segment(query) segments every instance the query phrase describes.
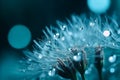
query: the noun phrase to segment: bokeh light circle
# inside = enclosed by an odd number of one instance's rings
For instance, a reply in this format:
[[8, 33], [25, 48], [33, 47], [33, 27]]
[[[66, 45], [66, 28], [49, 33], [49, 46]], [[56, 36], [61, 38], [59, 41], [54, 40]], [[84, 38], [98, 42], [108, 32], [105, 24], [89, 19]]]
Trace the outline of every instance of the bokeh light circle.
[[99, 14], [104, 13], [109, 9], [111, 2], [111, 0], [87, 0], [87, 4], [89, 8], [92, 12], [97, 13]]
[[8, 34], [8, 41], [9, 43], [13, 48], [20, 49], [24, 48], [30, 43], [31, 39], [31, 32], [30, 31], [26, 26], [22, 25], [16, 25], [14, 26], [10, 29], [10, 30]]

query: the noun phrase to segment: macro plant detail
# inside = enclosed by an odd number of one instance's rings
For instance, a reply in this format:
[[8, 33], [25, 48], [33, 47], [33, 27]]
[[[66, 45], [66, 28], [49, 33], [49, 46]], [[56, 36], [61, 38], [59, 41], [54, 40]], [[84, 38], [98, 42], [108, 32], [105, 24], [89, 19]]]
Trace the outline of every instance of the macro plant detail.
[[[33, 71], [38, 72], [39, 77], [36, 79], [41, 80], [111, 80], [110, 78], [105, 76], [112, 75], [113, 75], [112, 79], [118, 80], [119, 78], [120, 73], [116, 70], [119, 70], [118, 66], [120, 66], [119, 58], [120, 50], [120, 29], [119, 25], [115, 19], [114, 18], [106, 17], [102, 17], [98, 16], [94, 17], [90, 17], [90, 18], [83, 16], [72, 15], [71, 20], [67, 19], [65, 23], [58, 21], [57, 22], [58, 28], [56, 27], [50, 26], [50, 28], [46, 27], [45, 31], [44, 29], [43, 31], [45, 38], [44, 40], [33, 40], [34, 44], [33, 46], [33, 50], [27, 50], [23, 51], [26, 56], [27, 56], [28, 60], [27, 62], [31, 65], [25, 70], [30, 69], [28, 70]], [[114, 74], [118, 72], [117, 75]]]

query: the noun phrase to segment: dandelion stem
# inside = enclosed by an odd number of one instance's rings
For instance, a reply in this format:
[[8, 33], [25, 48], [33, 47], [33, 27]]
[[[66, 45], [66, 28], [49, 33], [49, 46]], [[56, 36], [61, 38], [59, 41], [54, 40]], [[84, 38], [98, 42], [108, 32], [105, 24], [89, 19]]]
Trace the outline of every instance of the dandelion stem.
[[74, 77], [70, 80], [77, 80], [77, 77]]
[[81, 75], [82, 80], [85, 80], [84, 74]]
[[102, 70], [99, 70], [98, 72], [99, 76], [99, 80], [102, 80]]

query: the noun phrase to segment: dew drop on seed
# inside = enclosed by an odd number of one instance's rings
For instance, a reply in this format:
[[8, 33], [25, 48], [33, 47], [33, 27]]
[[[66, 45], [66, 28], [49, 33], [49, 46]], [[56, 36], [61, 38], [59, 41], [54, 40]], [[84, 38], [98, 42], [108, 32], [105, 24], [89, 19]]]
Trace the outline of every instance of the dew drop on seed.
[[33, 60], [29, 58], [28, 61], [31, 62]]
[[110, 31], [109, 30], [105, 30], [103, 33], [103, 34], [105, 37], [109, 37], [110, 35]]
[[73, 60], [78, 61], [82, 60], [81, 59], [81, 53], [77, 53], [79, 54], [73, 56]]
[[67, 50], [71, 52], [71, 48], [67, 48], [69, 49]]
[[113, 68], [110, 68], [109, 72], [110, 70], [110, 73], [114, 73], [115, 72], [115, 68], [111, 67]]
[[79, 31], [83, 30], [83, 26], [82, 25], [79, 29]]
[[62, 37], [61, 40], [64, 41], [65, 39], [65, 37]]
[[40, 59], [44, 56], [41, 54], [39, 54], [38, 57]]
[[51, 41], [47, 41], [45, 45], [48, 46], [50, 45]]
[[116, 61], [116, 55], [111, 55], [113, 56], [110, 56], [108, 60], [109, 60], [110, 63], [112, 63]]
[[57, 40], [60, 34], [58, 33], [57, 32], [54, 36], [54, 39]]
[[70, 36], [74, 34], [73, 33], [69, 31], [68, 33]]
[[64, 31], [66, 28], [66, 26], [64, 24], [61, 29], [62, 30]]
[[87, 70], [86, 69], [85, 74], [89, 74], [89, 71]]
[[117, 34], [120, 34], [120, 29], [118, 29]]
[[56, 71], [56, 69], [54, 68], [48, 72], [49, 77], [50, 76], [54, 76]]
[[94, 22], [90, 22], [89, 24], [92, 28], [93, 26], [94, 28], [95, 24]]
[[59, 36], [59, 33], [56, 33], [56, 36]]

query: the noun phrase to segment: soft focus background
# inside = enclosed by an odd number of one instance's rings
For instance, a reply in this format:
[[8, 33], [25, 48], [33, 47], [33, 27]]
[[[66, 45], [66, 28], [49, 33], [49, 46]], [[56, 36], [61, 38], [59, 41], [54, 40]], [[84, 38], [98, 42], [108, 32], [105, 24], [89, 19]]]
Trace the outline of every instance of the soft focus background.
[[27, 48], [31, 48], [33, 43], [32, 40], [35, 39], [42, 39], [43, 36], [42, 29], [45, 29], [46, 26], [50, 26], [51, 25], [55, 26], [56, 24], [56, 20], [64, 21], [67, 18], [71, 18], [69, 17], [73, 14], [79, 14], [77, 15], [84, 14], [88, 14], [93, 13], [101, 15], [107, 15], [112, 16], [110, 15], [116, 14], [119, 19], [120, 7], [120, 0], [0, 0], [0, 60], [1, 58], [0, 67], [0, 72], [1, 70], [4, 74], [2, 75], [6, 75], [7, 72], [10, 72], [9, 69], [11, 66], [12, 68], [11, 72], [14, 72], [15, 66], [17, 66], [18, 65], [14, 65], [14, 61], [16, 61], [24, 56], [22, 52], [22, 50], [26, 49]]

